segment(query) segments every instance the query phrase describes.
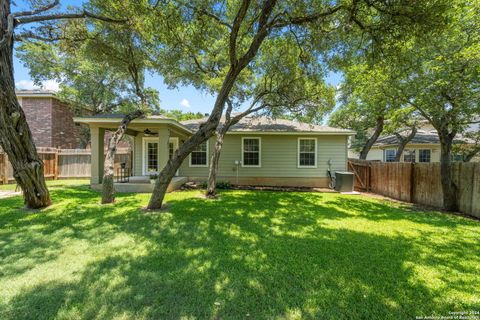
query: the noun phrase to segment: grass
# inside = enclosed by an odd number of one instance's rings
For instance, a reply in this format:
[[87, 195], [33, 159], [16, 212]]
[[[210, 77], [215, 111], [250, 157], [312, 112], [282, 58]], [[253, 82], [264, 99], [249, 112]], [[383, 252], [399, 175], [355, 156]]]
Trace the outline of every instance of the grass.
[[480, 222], [436, 212], [417, 212], [409, 206], [360, 197], [331, 194], [240, 191], [224, 191], [217, 201], [202, 199], [198, 191], [178, 192], [167, 195], [168, 210], [160, 213], [145, 213], [138, 208], [146, 205], [149, 195], [120, 195], [115, 205], [99, 206], [99, 194], [71, 181], [65, 185], [50, 181], [54, 205], [38, 213], [22, 209], [22, 199], [17, 197], [0, 200], [0, 319], [11, 319], [317, 319], [411, 319], [417, 316], [448, 315], [450, 311], [480, 311]]
[[[70, 186], [86, 185], [89, 184], [89, 180], [83, 179], [85, 180], [71, 179], [66, 179], [64, 180], [47, 180], [47, 185], [51, 188]], [[17, 184], [15, 183], [9, 183], [11, 184], [6, 184], [0, 185], [0, 191], [13, 191], [17, 188]]]

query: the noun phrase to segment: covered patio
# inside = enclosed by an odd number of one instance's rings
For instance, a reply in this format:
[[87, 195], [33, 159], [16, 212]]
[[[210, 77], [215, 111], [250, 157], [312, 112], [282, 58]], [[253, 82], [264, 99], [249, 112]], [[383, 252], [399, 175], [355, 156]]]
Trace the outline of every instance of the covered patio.
[[[126, 134], [133, 138], [133, 153], [131, 170], [128, 174], [128, 181], [115, 183], [115, 190], [118, 192], [152, 192], [154, 184], [151, 180], [152, 176], [156, 176], [162, 169], [169, 159], [188, 136], [192, 133], [189, 129], [173, 119], [166, 118], [162, 116], [148, 116], [150, 117], [134, 120], [130, 123]], [[82, 117], [74, 118], [76, 123], [82, 123], [88, 125], [90, 129], [91, 139], [91, 187], [94, 189], [101, 189], [104, 168], [105, 134], [106, 131], [115, 131], [122, 120], [123, 115], [100, 115], [93, 117]], [[167, 190], [170, 191], [177, 189], [187, 181], [186, 177], [175, 176]]]

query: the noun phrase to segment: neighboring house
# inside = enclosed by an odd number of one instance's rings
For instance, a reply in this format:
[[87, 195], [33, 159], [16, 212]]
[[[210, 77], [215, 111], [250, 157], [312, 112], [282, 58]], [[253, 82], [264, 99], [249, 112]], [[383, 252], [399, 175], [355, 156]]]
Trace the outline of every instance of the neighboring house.
[[[418, 132], [415, 136], [406, 146], [400, 158], [400, 162], [440, 162], [440, 143], [438, 135], [435, 131], [427, 131], [423, 129]], [[380, 136], [372, 147], [367, 156], [367, 160], [374, 160], [386, 162], [391, 162], [395, 161], [396, 154], [398, 147], [398, 141], [395, 135]], [[455, 141], [458, 142], [464, 141], [466, 140], [460, 137]], [[461, 161], [462, 159], [454, 156], [454, 161]]]
[[[225, 138], [219, 165], [218, 181], [229, 181], [234, 184], [272, 186], [328, 187], [327, 171], [330, 163], [332, 171], [345, 171], [347, 167], [347, 151], [348, 137], [356, 133], [352, 131], [285, 120], [273, 120], [263, 117], [247, 117], [230, 129]], [[196, 131], [204, 119], [179, 122], [162, 116], [151, 116], [146, 118], [133, 120], [129, 126], [128, 134], [134, 136], [134, 162], [131, 183], [148, 183], [148, 176], [158, 173], [181, 144]], [[75, 118], [76, 122], [90, 125], [92, 144], [92, 185], [100, 185], [103, 172], [103, 154], [98, 151], [103, 149], [103, 137], [106, 130], [114, 130], [121, 120], [121, 115]], [[177, 173], [178, 181], [205, 181], [208, 176], [210, 158], [214, 148], [215, 136], [203, 143], [186, 158]], [[140, 188], [122, 190], [131, 191], [148, 191], [148, 187]]]
[[[41, 147], [76, 148], [80, 142], [80, 126], [73, 121], [74, 111], [71, 105], [58, 99], [53, 91], [39, 90], [21, 90], [16, 92], [20, 104], [24, 112], [36, 146]], [[87, 109], [83, 114], [87, 113]]]

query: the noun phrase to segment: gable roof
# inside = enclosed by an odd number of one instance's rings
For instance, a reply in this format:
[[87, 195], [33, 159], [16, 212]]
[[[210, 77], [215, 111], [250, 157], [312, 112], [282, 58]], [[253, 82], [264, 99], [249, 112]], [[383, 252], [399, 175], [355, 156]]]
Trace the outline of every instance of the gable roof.
[[[429, 132], [429, 133], [418, 132], [414, 137], [408, 144], [440, 144], [440, 142], [438, 134]], [[397, 145], [399, 142], [395, 135], [388, 135], [384, 136], [380, 136], [377, 140], [373, 146], [378, 146]], [[457, 136], [454, 141], [454, 143], [458, 143], [465, 142], [469, 143], [471, 140], [461, 136]]]
[[[283, 119], [274, 119], [262, 116], [263, 117], [244, 117], [236, 124], [230, 128], [229, 133], [253, 133], [257, 132], [264, 133], [308, 133], [348, 135], [353, 135], [356, 133], [351, 130], [311, 124], [302, 122]], [[208, 117], [199, 119], [182, 121], [181, 123], [193, 131], [198, 130], [200, 124], [207, 121]], [[222, 117], [220, 123], [224, 123], [226, 118]]]

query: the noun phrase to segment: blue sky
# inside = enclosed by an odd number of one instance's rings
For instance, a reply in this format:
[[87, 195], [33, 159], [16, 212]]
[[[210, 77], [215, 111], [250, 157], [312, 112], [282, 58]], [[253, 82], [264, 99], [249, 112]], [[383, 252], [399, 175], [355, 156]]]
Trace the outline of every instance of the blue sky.
[[[146, 85], [154, 88], [158, 90], [160, 94], [161, 106], [164, 109], [180, 109], [186, 111], [209, 113], [213, 106], [214, 102], [214, 97], [204, 93], [190, 86], [180, 87], [177, 89], [168, 89], [164, 83], [162, 77], [158, 75], [148, 75], [146, 79]], [[15, 74], [15, 81], [18, 89], [33, 89], [33, 84], [29, 74], [29, 70], [25, 68], [21, 62], [16, 57], [14, 62]], [[336, 86], [341, 80], [341, 75], [336, 73], [330, 73], [327, 77], [327, 82]], [[84, 0], [63, 0], [61, 3], [61, 8], [71, 5], [77, 6], [81, 6]], [[24, 0], [15, 1], [17, 5], [13, 9], [14, 11], [23, 10], [28, 8]], [[49, 81], [43, 85], [48, 89], [55, 89], [56, 85], [54, 81]]]

